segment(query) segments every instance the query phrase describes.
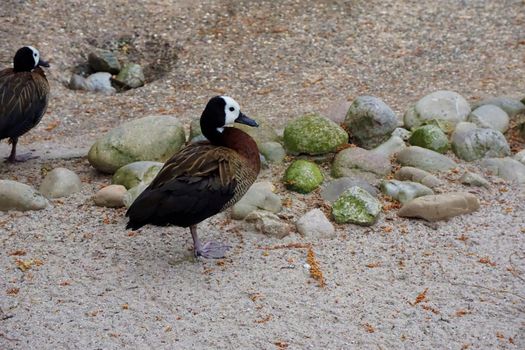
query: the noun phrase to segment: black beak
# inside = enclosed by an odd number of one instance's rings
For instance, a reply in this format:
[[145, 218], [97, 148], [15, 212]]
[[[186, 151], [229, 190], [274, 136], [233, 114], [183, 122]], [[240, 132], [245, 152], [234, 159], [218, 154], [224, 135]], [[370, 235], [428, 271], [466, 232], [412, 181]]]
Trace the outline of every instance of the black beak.
[[49, 63], [47, 61], [43, 61], [41, 58], [38, 63], [38, 66], [40, 66], [48, 68], [50, 67]]
[[248, 117], [244, 114], [241, 111], [235, 122], [248, 125], [248, 126], [257, 127], [259, 126], [257, 122], [254, 120]]

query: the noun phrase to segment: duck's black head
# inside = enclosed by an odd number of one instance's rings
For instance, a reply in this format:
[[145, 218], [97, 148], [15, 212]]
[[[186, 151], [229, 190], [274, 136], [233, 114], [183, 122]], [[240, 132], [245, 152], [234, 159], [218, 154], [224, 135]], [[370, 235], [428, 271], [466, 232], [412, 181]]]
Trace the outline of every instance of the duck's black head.
[[16, 53], [13, 60], [14, 66], [14, 70], [17, 72], [27, 71], [31, 71], [38, 66], [49, 67], [49, 63], [40, 59], [40, 55], [38, 50], [31, 46], [26, 46], [19, 49]]
[[201, 116], [200, 125], [204, 136], [213, 143], [216, 140], [220, 138], [225, 126], [229, 126], [236, 122], [248, 125], [256, 128], [258, 125], [256, 121], [248, 117], [240, 111], [240, 106], [235, 100], [227, 96], [215, 96], [209, 100]]

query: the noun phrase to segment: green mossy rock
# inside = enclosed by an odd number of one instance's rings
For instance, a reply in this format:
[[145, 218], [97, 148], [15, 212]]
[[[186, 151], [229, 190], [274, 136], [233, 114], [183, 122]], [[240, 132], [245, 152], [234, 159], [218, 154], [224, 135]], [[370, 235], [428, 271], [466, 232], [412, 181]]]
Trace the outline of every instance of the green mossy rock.
[[120, 83], [126, 88], [137, 88], [143, 86], [145, 82], [145, 78], [144, 73], [142, 67], [138, 64], [132, 63], [128, 63], [123, 66], [121, 70], [116, 77], [115, 80]]
[[288, 123], [284, 131], [284, 145], [286, 150], [291, 154], [299, 154], [320, 155], [336, 151], [338, 147], [342, 146], [348, 142], [348, 135], [345, 130], [338, 125], [327, 118], [314, 114], [310, 114], [297, 118]]
[[425, 125], [414, 130], [409, 140], [409, 144], [432, 150], [441, 154], [446, 153], [450, 146], [447, 136], [438, 126], [434, 125]]
[[286, 170], [283, 181], [288, 189], [301, 193], [309, 193], [320, 186], [324, 179], [320, 169], [315, 163], [304, 160], [296, 160]]
[[346, 190], [334, 203], [332, 207], [332, 214], [335, 221], [340, 224], [350, 223], [367, 226], [373, 225], [377, 220], [382, 208], [381, 203], [374, 197], [365, 190], [359, 187], [355, 186]]

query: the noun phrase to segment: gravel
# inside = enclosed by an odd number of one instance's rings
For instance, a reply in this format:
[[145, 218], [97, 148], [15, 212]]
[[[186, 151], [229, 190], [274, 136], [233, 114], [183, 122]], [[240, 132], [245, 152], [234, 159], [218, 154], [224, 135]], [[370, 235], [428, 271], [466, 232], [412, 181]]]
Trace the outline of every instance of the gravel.
[[[458, 183], [461, 172], [440, 174], [448, 191], [471, 191], [481, 199], [480, 211], [433, 224], [396, 217], [395, 210], [386, 211], [375, 226], [336, 225], [336, 239], [303, 239], [295, 232], [281, 240], [246, 231], [224, 213], [199, 225], [202, 237], [224, 241], [233, 247], [223, 261], [195, 261], [192, 256], [190, 235], [187, 229], [147, 227], [135, 233], [125, 230], [124, 209], [96, 207], [91, 196], [112, 180], [98, 173], [89, 166], [85, 154], [97, 136], [125, 121], [154, 114], [175, 114], [187, 129], [212, 94], [229, 94], [239, 101], [245, 113], [281, 129], [292, 117], [327, 110], [335, 102], [367, 94], [381, 98], [399, 115], [419, 99], [432, 91], [453, 89], [472, 102], [493, 96], [506, 95], [521, 99], [524, 94], [525, 14], [523, 1], [360, 1], [216, 1], [52, 1], [26, 2], [6, 0], [0, 13], [0, 66], [8, 66], [20, 45], [33, 44], [52, 65], [47, 71], [52, 91], [49, 108], [40, 125], [19, 140], [20, 152], [34, 149], [39, 159], [13, 165], [0, 164], [0, 178], [24, 182], [38, 189], [46, 171], [61, 166], [75, 171], [82, 179], [82, 192], [54, 201], [42, 211], [0, 213], [0, 292], [0, 349], [44, 349], [202, 348], [242, 349], [393, 348], [507, 349], [524, 348], [525, 307], [524, 276], [525, 189], [468, 167], [490, 180], [492, 190], [466, 188]], [[85, 61], [94, 48], [116, 48], [121, 62], [134, 61], [145, 67], [146, 86], [110, 96], [66, 88], [74, 66]], [[260, 179], [272, 181], [289, 205], [278, 217], [291, 225], [306, 212], [319, 206], [317, 194], [306, 196], [286, 192], [279, 182], [287, 163], [264, 171]], [[327, 286], [321, 289], [308, 270], [306, 244], [310, 242]], [[2, 142], [0, 154], [8, 156], [9, 146]]]

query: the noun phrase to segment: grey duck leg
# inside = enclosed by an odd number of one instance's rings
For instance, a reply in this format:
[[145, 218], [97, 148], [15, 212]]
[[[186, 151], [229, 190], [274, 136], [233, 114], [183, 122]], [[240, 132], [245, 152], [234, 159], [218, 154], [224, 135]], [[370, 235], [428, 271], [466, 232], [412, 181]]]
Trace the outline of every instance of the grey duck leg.
[[231, 247], [218, 242], [212, 241], [202, 244], [197, 234], [197, 226], [195, 225], [190, 226], [190, 231], [193, 239], [194, 245], [194, 253], [195, 257], [201, 256], [205, 258], [216, 258], [214, 259], [224, 258], [226, 251]]
[[38, 156], [32, 156], [30, 152], [20, 155], [17, 158], [16, 153], [16, 148], [18, 140], [18, 137], [14, 138], [10, 138], [9, 141], [12, 145], [12, 149], [9, 157], [6, 158], [7, 162], [13, 163], [16, 162], [23, 162], [32, 159], [38, 158]]

